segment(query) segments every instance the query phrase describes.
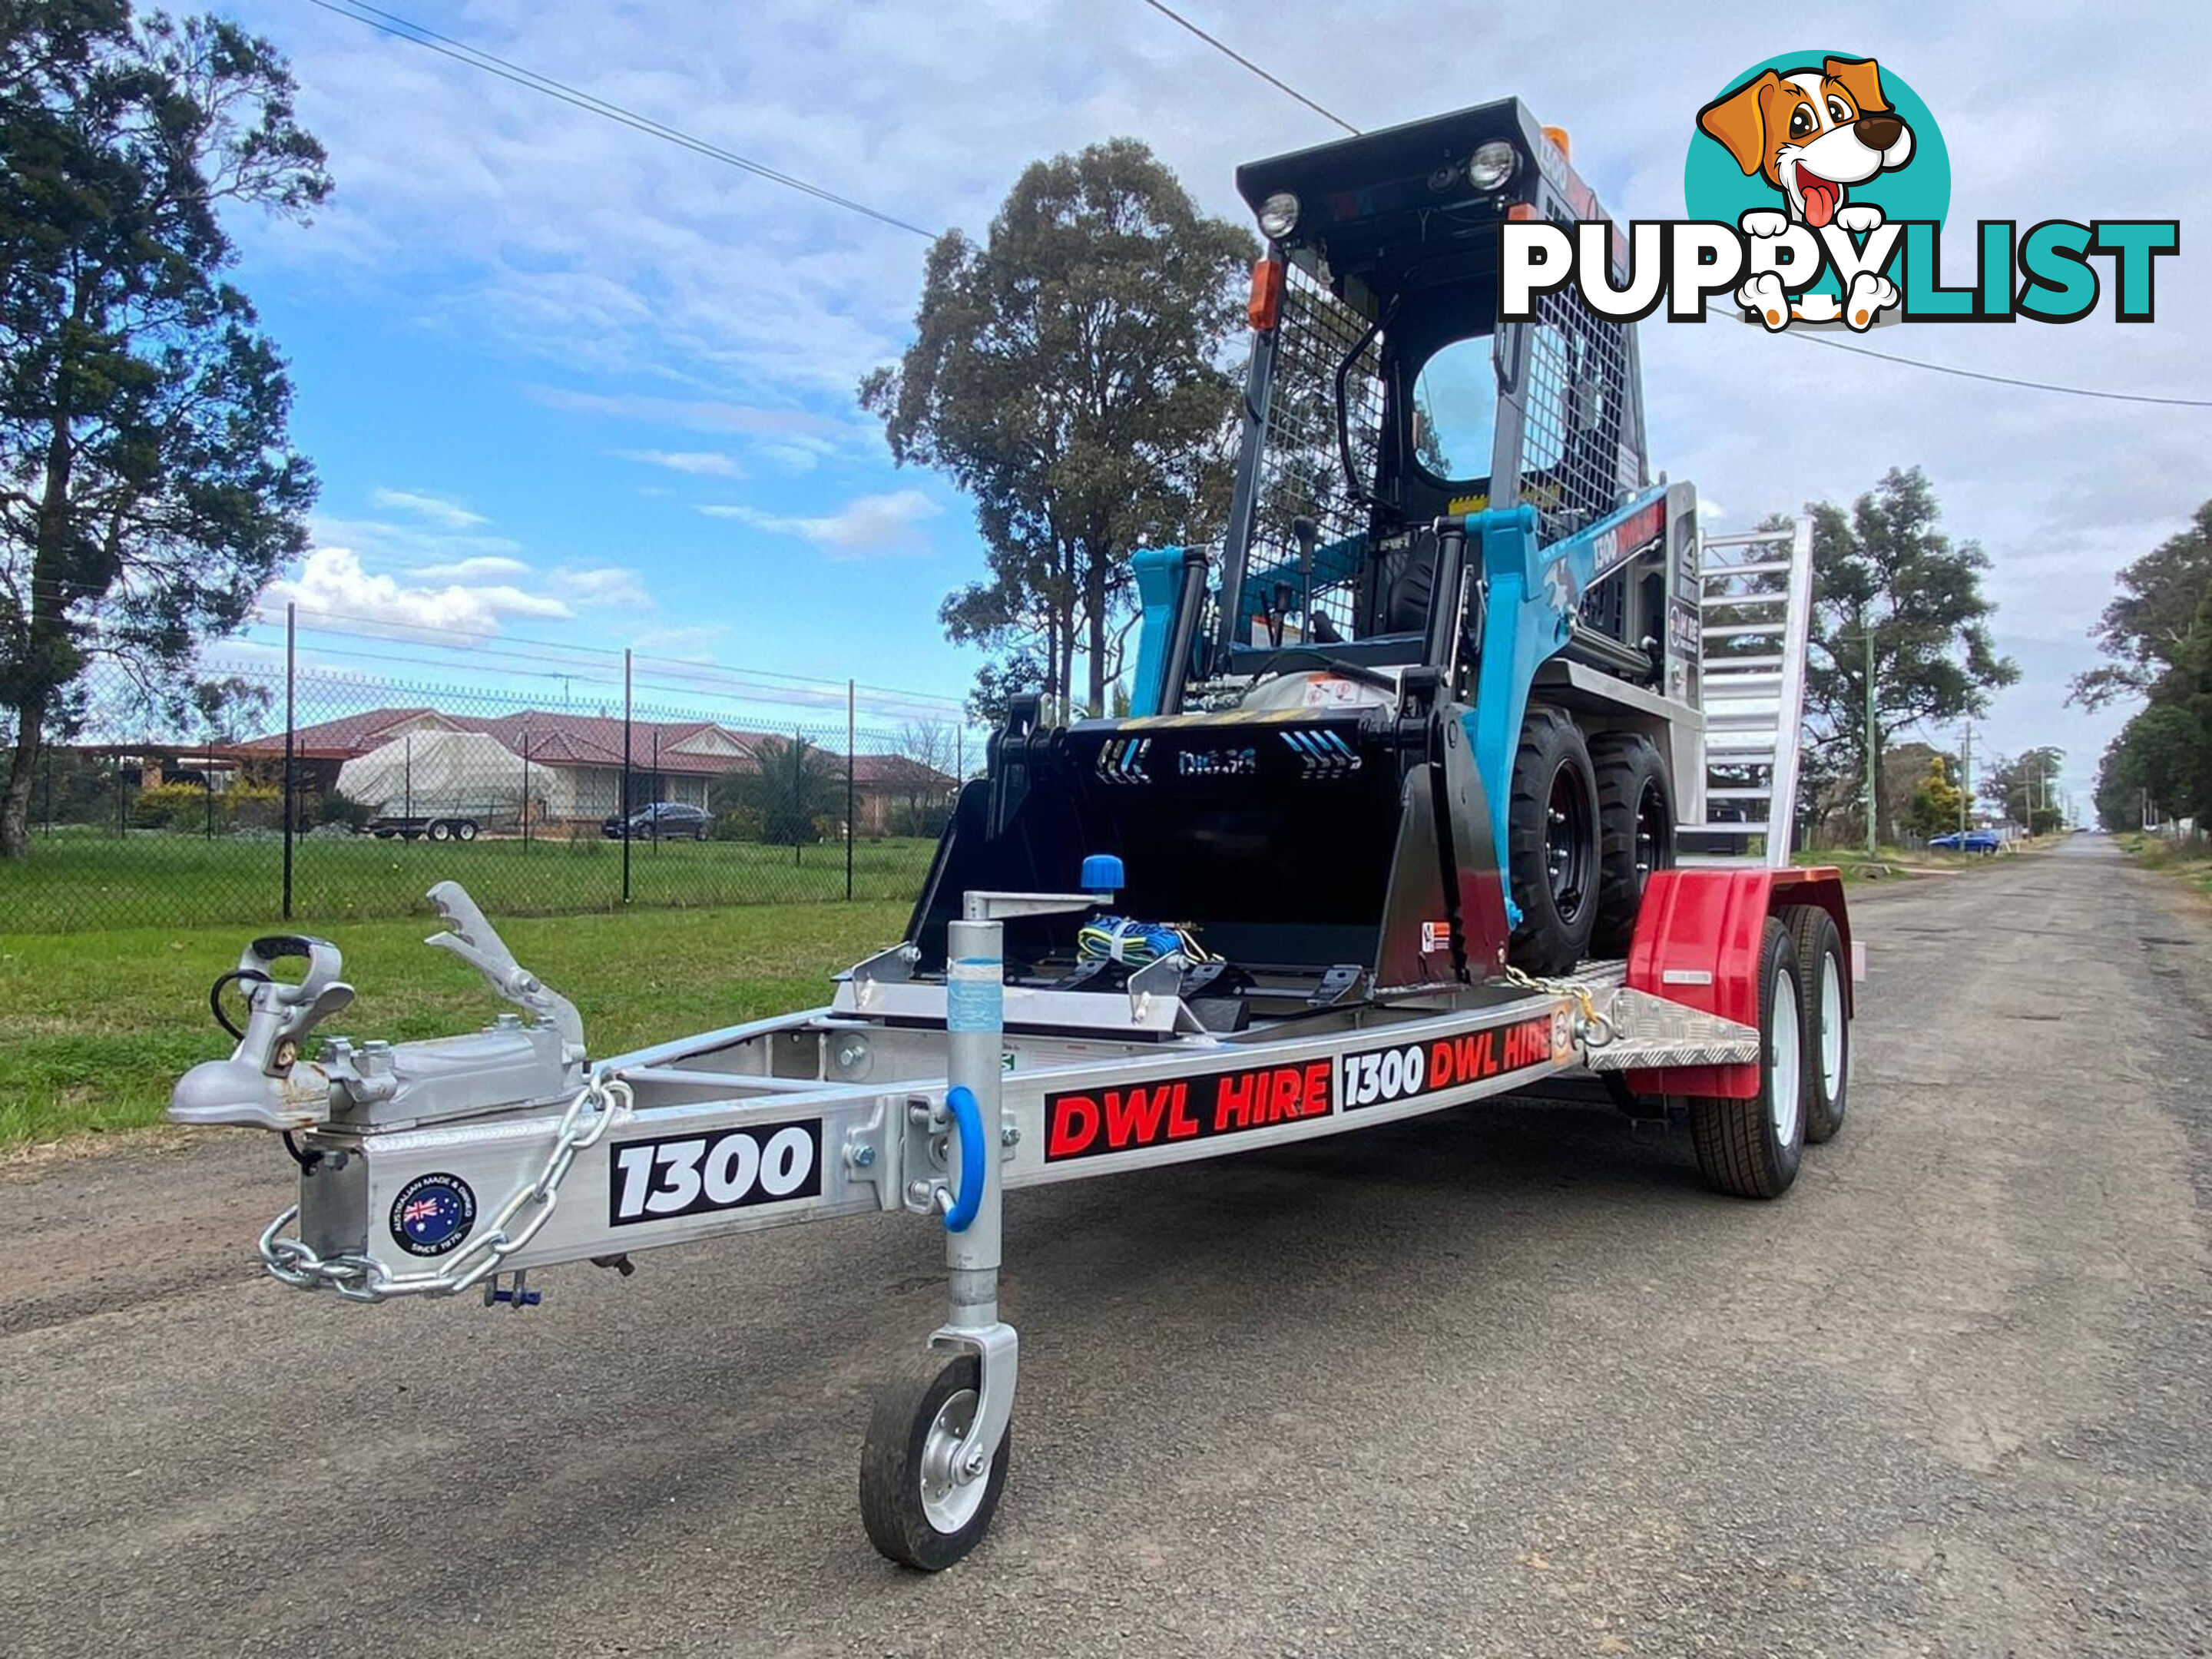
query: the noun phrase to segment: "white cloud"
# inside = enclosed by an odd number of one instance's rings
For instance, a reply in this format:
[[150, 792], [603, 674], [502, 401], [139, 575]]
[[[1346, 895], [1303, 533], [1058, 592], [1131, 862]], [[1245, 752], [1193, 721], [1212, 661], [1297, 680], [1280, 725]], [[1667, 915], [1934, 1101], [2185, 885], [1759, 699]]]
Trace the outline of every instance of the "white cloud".
[[561, 568], [551, 573], [549, 584], [564, 597], [596, 608], [652, 609], [653, 603], [638, 571], [622, 566], [589, 568]]
[[858, 498], [835, 514], [819, 517], [777, 515], [740, 505], [711, 504], [698, 508], [707, 516], [732, 520], [774, 533], [794, 536], [815, 544], [833, 558], [853, 559], [879, 554], [915, 550], [921, 545], [921, 525], [942, 513], [939, 506], [921, 491], [910, 489]]
[[563, 620], [574, 614], [562, 600], [507, 584], [475, 585], [457, 581], [422, 585], [366, 569], [357, 552], [343, 546], [318, 547], [307, 556], [298, 576], [273, 583], [267, 596], [275, 605], [295, 604], [302, 616], [337, 619], [396, 637], [431, 636], [444, 639], [457, 632], [489, 637], [505, 623], [518, 618]]
[[489, 522], [485, 516], [444, 498], [423, 493], [379, 488], [371, 492], [371, 502], [378, 507], [410, 514], [442, 529], [457, 532], [472, 529]]
[[775, 443], [765, 446], [762, 451], [763, 456], [792, 472], [803, 473], [813, 471], [825, 453], [823, 447], [811, 447], [795, 443]]
[[798, 408], [762, 407], [711, 398], [680, 398], [649, 394], [611, 394], [550, 386], [533, 386], [529, 394], [547, 406], [573, 413], [713, 432], [730, 432], [777, 439], [786, 442], [821, 442], [859, 431], [857, 424]]
[[481, 529], [454, 531], [410, 521], [403, 514], [386, 517], [353, 517], [318, 512], [311, 515], [310, 528], [314, 544], [350, 547], [374, 565], [404, 566], [416, 572], [446, 570], [477, 560], [514, 559], [525, 550], [518, 539]]
[[530, 575], [532, 567], [520, 559], [504, 556], [481, 556], [464, 558], [454, 562], [418, 567], [410, 571], [413, 577], [422, 581], [441, 581], [471, 584]]
[[720, 452], [645, 450], [622, 450], [614, 452], [618, 458], [689, 476], [733, 478], [743, 477], [743, 470], [732, 458]]

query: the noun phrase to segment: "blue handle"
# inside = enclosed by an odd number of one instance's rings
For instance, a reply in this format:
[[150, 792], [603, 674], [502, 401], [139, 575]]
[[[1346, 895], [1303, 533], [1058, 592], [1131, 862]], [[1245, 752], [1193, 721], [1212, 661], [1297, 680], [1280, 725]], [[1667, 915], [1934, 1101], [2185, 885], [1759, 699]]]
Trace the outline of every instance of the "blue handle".
[[947, 1092], [946, 1105], [952, 1117], [960, 1168], [959, 1185], [955, 1202], [944, 1218], [947, 1231], [963, 1233], [975, 1222], [982, 1199], [988, 1153], [979, 1106], [972, 1092], [964, 1086], [955, 1086]]

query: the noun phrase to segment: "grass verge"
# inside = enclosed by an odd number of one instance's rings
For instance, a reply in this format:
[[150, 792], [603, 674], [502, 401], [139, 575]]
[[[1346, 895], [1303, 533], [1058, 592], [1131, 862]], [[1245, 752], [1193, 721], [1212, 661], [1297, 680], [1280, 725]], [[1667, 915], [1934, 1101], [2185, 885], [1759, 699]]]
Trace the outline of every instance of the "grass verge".
[[[197, 1060], [224, 1055], [231, 1046], [206, 1009], [208, 984], [233, 965], [252, 927], [152, 927], [58, 937], [0, 938], [0, 1148], [157, 1123], [175, 1078]], [[593, 1053], [603, 1054], [828, 1000], [828, 975], [902, 935], [908, 906], [902, 902], [652, 911], [508, 921], [486, 905], [519, 960], [580, 1006]], [[422, 947], [428, 928], [418, 921], [363, 922], [331, 930], [359, 998], [323, 1030], [406, 1041], [474, 1029], [505, 1008], [473, 971], [447, 953]]]
[[[236, 835], [209, 838], [170, 831], [134, 831], [124, 836], [71, 830], [34, 836], [28, 858], [0, 867], [0, 929], [10, 935], [129, 927], [151, 921], [181, 928], [228, 923], [258, 927], [282, 908], [282, 837]], [[431, 915], [423, 893], [439, 878], [459, 880], [489, 915], [501, 917], [619, 911], [623, 907], [623, 846], [595, 836], [578, 840], [481, 839], [467, 844], [306, 836], [295, 842], [294, 919], [303, 925], [330, 927], [356, 921]], [[632, 907], [719, 907], [844, 901], [846, 852], [842, 842], [793, 849], [735, 842], [633, 843], [629, 853]], [[856, 900], [909, 900], [922, 884], [935, 842], [908, 838], [854, 844], [854, 896]]]
[[1940, 873], [1952, 873], [1993, 866], [2004, 854], [1960, 854], [1927, 849], [1911, 849], [1885, 846], [1870, 855], [1864, 848], [1813, 849], [1797, 852], [1793, 861], [1799, 866], [1833, 866], [1847, 883]]
[[2119, 838], [2123, 848], [2140, 864], [2166, 872], [2209, 899], [2212, 899], [2212, 842], [2201, 839], [2188, 841], [2134, 833]]

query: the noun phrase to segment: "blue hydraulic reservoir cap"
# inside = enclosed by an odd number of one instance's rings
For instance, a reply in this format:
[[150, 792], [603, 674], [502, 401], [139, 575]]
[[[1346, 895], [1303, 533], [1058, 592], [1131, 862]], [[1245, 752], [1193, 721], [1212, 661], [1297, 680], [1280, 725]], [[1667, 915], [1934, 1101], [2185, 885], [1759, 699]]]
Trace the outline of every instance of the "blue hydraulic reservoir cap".
[[1121, 858], [1110, 854], [1092, 854], [1085, 857], [1082, 865], [1079, 884], [1084, 890], [1102, 897], [1110, 897], [1125, 884], [1125, 872]]

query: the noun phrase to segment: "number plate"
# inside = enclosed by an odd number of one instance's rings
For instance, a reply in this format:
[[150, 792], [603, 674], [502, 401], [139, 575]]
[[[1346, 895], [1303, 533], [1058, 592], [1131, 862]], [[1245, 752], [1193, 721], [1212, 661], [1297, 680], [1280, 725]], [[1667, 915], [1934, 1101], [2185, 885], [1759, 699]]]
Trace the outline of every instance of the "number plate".
[[702, 1134], [663, 1137], [616, 1144], [611, 1152], [610, 1220], [616, 1226], [815, 1198], [821, 1193], [822, 1120], [815, 1118], [778, 1124], [762, 1124]]

